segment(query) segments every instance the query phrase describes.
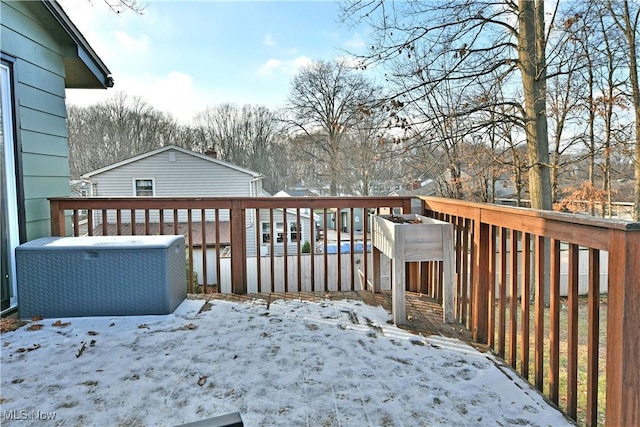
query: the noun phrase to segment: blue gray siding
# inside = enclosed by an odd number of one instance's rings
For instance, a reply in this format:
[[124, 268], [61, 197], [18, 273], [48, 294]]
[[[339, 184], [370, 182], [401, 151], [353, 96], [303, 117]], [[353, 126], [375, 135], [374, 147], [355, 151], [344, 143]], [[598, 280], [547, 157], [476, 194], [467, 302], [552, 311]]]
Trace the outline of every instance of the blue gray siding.
[[50, 221], [48, 197], [59, 196], [70, 196], [65, 97], [65, 72], [63, 62], [63, 49], [46, 30], [37, 17], [21, 2], [1, 2], [2, 25], [0, 35], [2, 52], [16, 58], [13, 69], [13, 75], [16, 85], [17, 116], [19, 120], [17, 135], [21, 144], [21, 151], [26, 220], [27, 240], [50, 235]]

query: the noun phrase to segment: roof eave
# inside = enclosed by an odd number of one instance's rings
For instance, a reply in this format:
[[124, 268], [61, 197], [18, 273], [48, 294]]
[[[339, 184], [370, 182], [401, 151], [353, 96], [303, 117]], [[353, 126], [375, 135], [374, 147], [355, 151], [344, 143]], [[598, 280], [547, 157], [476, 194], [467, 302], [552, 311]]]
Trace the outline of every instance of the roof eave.
[[132, 157], [83, 174], [80, 176], [84, 179], [89, 179], [94, 176], [117, 168], [130, 163], [170, 150], [175, 150], [219, 165], [225, 167], [250, 175], [254, 180], [263, 179], [264, 175], [257, 172], [248, 170], [238, 166], [218, 159], [214, 159], [208, 156], [171, 144], [171, 145], [164, 146]]
[[64, 62], [66, 75], [65, 80], [65, 88], [108, 88], [113, 87], [114, 81], [108, 68], [89, 44], [85, 38], [61, 7], [55, 0], [41, 0], [41, 2], [63, 31], [66, 33], [74, 44], [66, 46], [64, 50]]

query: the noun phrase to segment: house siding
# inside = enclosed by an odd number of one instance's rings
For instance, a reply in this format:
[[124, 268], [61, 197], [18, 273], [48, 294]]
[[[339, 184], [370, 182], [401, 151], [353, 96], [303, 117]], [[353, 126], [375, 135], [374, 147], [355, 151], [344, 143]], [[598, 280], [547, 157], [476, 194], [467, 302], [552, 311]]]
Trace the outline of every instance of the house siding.
[[[261, 189], [261, 183], [254, 181], [254, 175], [178, 150], [169, 149], [99, 173], [89, 173], [84, 176], [92, 182], [92, 189], [97, 191], [91, 195], [98, 197], [134, 197], [133, 179], [154, 179], [155, 197], [243, 197], [256, 196]], [[255, 229], [253, 215], [247, 215], [246, 234], [247, 255], [252, 256], [256, 254]], [[229, 210], [219, 210], [219, 221], [229, 221]], [[149, 218], [151, 222], [159, 222], [159, 212], [151, 212]], [[116, 223], [115, 212], [107, 212], [107, 222]], [[186, 211], [179, 211], [179, 222], [187, 222]], [[144, 212], [136, 213], [136, 222], [144, 222]], [[122, 222], [130, 222], [129, 212], [122, 212]], [[200, 212], [194, 211], [192, 221], [201, 221]], [[208, 210], [206, 220], [214, 221], [214, 212]], [[165, 220], [173, 221], [173, 212], [165, 212]], [[175, 161], [170, 161], [170, 153], [175, 156]], [[101, 221], [101, 217], [95, 217], [95, 221]]]
[[[301, 233], [300, 246], [302, 247], [305, 241], [309, 241], [312, 245], [310, 233], [310, 217], [301, 212], [300, 220], [301, 226]], [[271, 245], [262, 243], [261, 225], [258, 225], [258, 236], [257, 238], [262, 248], [261, 254], [268, 255], [271, 249]], [[270, 222], [269, 210], [261, 209], [259, 212], [259, 220], [260, 224]], [[284, 247], [283, 243], [274, 242], [274, 255], [279, 256], [284, 256]], [[283, 222], [283, 212], [281, 208], [273, 211], [273, 223]], [[287, 210], [287, 223], [296, 222], [297, 220], [297, 216], [294, 210]], [[297, 241], [287, 243], [287, 253], [292, 254], [297, 252]], [[249, 232], [255, 233], [257, 231], [253, 227]], [[276, 228], [272, 225], [271, 229]]]
[[[367, 222], [367, 230], [371, 230], [371, 223], [369, 215], [361, 208], [357, 208], [353, 209], [344, 209], [340, 211], [340, 227], [342, 232], [351, 233], [351, 213], [353, 210], [354, 222], [354, 233], [362, 233], [365, 219]], [[335, 230], [335, 221], [332, 226]]]
[[[90, 177], [91, 181], [97, 184], [97, 196], [101, 197], [116, 196], [134, 196], [132, 181], [135, 178], [153, 178], [155, 181], [156, 197], [212, 197], [249, 196], [252, 177], [245, 173], [175, 150], [168, 150]], [[175, 161], [169, 161], [169, 153], [175, 153]]]
[[13, 69], [13, 74], [16, 84], [17, 113], [20, 127], [17, 131], [21, 150], [26, 228], [27, 241], [50, 235], [50, 218], [48, 197], [60, 196], [65, 197], [70, 195], [66, 118], [63, 48], [47, 31], [45, 27], [23, 2], [1, 2], [2, 24], [0, 31], [2, 52], [16, 58]]

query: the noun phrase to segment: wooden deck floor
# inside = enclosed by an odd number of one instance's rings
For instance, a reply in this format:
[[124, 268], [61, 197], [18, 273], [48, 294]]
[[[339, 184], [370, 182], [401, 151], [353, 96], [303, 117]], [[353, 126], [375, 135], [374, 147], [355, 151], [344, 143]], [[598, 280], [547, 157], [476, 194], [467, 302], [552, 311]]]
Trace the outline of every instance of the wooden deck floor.
[[[488, 351], [487, 346], [475, 343], [472, 339], [471, 332], [459, 323], [447, 324], [443, 322], [443, 314], [442, 307], [431, 298], [417, 292], [406, 292], [406, 298], [407, 304], [406, 311], [408, 318], [408, 324], [400, 327], [409, 332], [425, 336], [436, 335], [458, 339], [467, 343], [481, 351]], [[314, 301], [328, 299], [346, 299], [362, 301], [369, 305], [376, 306], [380, 305], [391, 314], [391, 291], [386, 291], [376, 294], [366, 291], [346, 291], [344, 292], [334, 292], [320, 293], [316, 292], [286, 293], [266, 293], [241, 295], [216, 293], [190, 295], [191, 298], [204, 299], [216, 299], [230, 301], [249, 301], [255, 299], [263, 299], [269, 301], [274, 301], [280, 299], [294, 299]]]

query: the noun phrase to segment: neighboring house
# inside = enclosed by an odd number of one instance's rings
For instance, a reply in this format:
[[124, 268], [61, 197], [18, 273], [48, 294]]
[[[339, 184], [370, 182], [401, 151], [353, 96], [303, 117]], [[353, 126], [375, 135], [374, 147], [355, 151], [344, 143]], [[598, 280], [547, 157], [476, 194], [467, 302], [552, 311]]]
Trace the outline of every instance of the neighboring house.
[[[82, 178], [90, 183], [92, 197], [254, 197], [262, 193], [262, 175], [216, 158], [215, 156], [197, 153], [174, 145], [168, 145], [84, 174]], [[228, 227], [229, 215], [228, 211], [221, 211], [219, 219], [223, 227]], [[214, 219], [214, 212], [206, 212], [205, 225], [209, 230]], [[202, 220], [198, 212], [194, 212], [194, 228], [199, 227]], [[248, 244], [247, 253], [255, 254], [255, 237]], [[187, 211], [180, 211], [179, 221], [182, 225], [187, 222]], [[110, 225], [116, 222], [115, 212], [110, 212], [106, 219]], [[140, 216], [136, 218], [136, 226], [143, 227], [144, 214], [140, 211]], [[150, 222], [159, 223], [159, 212], [152, 212]], [[128, 212], [123, 212], [121, 221], [127, 224], [131, 222]], [[166, 213], [165, 218], [167, 224], [173, 222], [173, 216]], [[222, 246], [229, 246], [228, 236], [226, 241], [219, 240]], [[102, 218], [95, 218], [97, 226]], [[252, 219], [248, 218], [248, 227]]]
[[70, 197], [89, 197], [90, 189], [90, 182], [85, 180], [70, 180]]
[[162, 197], [206, 197], [210, 196], [223, 197], [255, 197], [261, 193], [263, 175], [257, 172], [251, 171], [208, 155], [198, 153], [173, 145], [168, 145], [81, 175], [83, 179], [91, 182], [91, 197], [129, 197], [134, 196], [143, 197], [147, 196]]
[[0, 212], [1, 309], [3, 313], [16, 308], [18, 303], [15, 270], [15, 247], [26, 241], [50, 235], [49, 197], [70, 196], [70, 184], [65, 97], [65, 88], [86, 88], [105, 89], [114, 85], [110, 72], [56, 1], [0, 1], [0, 51], [1, 55], [0, 78], [2, 141], [0, 148], [0, 197], [2, 201]]
[[[416, 198], [412, 199], [411, 206], [412, 213], [421, 213], [421, 202], [417, 197], [423, 196], [428, 197], [437, 195], [436, 183], [432, 179], [428, 179], [421, 182], [418, 181], [413, 183], [411, 190], [402, 189], [399, 185], [387, 195], [392, 196], [416, 196]], [[384, 214], [388, 214], [391, 212], [384, 212]], [[397, 209], [395, 213], [400, 213]]]
[[431, 179], [428, 179], [422, 182], [418, 181], [414, 182], [411, 189], [404, 189], [398, 184], [394, 189], [390, 191], [389, 195], [392, 196], [436, 196], [438, 192], [438, 189], [435, 181]]
[[371, 228], [371, 223], [369, 215], [367, 209], [359, 208], [349, 209], [345, 208], [340, 210], [340, 228], [342, 232], [347, 233], [351, 233], [351, 217], [353, 213], [353, 230], [354, 234], [361, 234], [364, 230], [364, 222], [367, 221], [367, 232], [370, 232]]
[[[494, 186], [479, 179], [474, 180], [474, 178], [465, 172], [461, 172], [461, 176], [460, 181], [463, 187], [463, 192], [475, 193], [480, 198], [480, 192], [484, 189], [485, 196], [490, 197], [492, 191], [495, 191], [495, 199], [514, 197], [515, 193], [514, 185], [510, 175], [505, 173], [496, 179]], [[451, 171], [447, 171], [436, 179], [428, 179], [424, 181], [417, 181], [413, 183], [411, 189], [407, 189], [397, 188], [391, 191], [389, 195], [398, 196], [404, 196], [408, 195], [419, 196], [447, 196], [446, 192], [451, 191]], [[483, 188], [486, 184], [487, 188]]]
[[[325, 221], [329, 230], [336, 230], [337, 216], [337, 209], [332, 209], [326, 213], [325, 219], [322, 212], [315, 212], [314, 217], [317, 224], [317, 236], [321, 239]], [[319, 197], [318, 193], [314, 191], [298, 185], [293, 188], [282, 190], [276, 193], [273, 197]], [[351, 209], [340, 209], [340, 231], [347, 233], [351, 233]], [[363, 227], [364, 214], [363, 209], [353, 209], [354, 223], [354, 233], [362, 233]], [[309, 212], [307, 208], [303, 212], [308, 216]]]
[[516, 194], [515, 185], [511, 175], [505, 173], [498, 178], [495, 183], [495, 199], [503, 198], [507, 199], [510, 198], [514, 198]]
[[[90, 182], [91, 196], [98, 197], [251, 197], [264, 196], [262, 184], [263, 175], [221, 160], [213, 156], [198, 153], [173, 145], [169, 145], [84, 174], [82, 178]], [[259, 253], [266, 255], [270, 250], [271, 230], [275, 229], [274, 254], [279, 255], [284, 252], [284, 233], [287, 229], [288, 252], [293, 253], [297, 248], [297, 238], [301, 239], [301, 243], [310, 238], [309, 215], [301, 211], [301, 229], [298, 233], [296, 211], [286, 211], [286, 226], [283, 210], [273, 210], [273, 222], [271, 222], [268, 210], [261, 210], [256, 217], [255, 211], [247, 215], [247, 256], [252, 257]], [[202, 219], [199, 212], [193, 212], [192, 233], [194, 237], [194, 262], [197, 267], [202, 260], [201, 240]], [[221, 234], [218, 239], [222, 253], [229, 253], [229, 211], [220, 210], [219, 215]], [[173, 215], [167, 212], [165, 216], [165, 233], [183, 234], [188, 238], [186, 211], [180, 213], [178, 230], [172, 230]], [[206, 212], [204, 222], [207, 238], [207, 248], [214, 247], [214, 212]], [[213, 251], [207, 251], [207, 283], [214, 284], [216, 275], [214, 269], [215, 261]], [[131, 231], [127, 228], [131, 222], [128, 212], [122, 212], [121, 221], [126, 224], [122, 231], [125, 235]], [[137, 234], [143, 234], [144, 213], [140, 211], [140, 216], [136, 218]], [[153, 228], [159, 222], [159, 212], [151, 212], [150, 219]], [[108, 212], [107, 219], [110, 228], [116, 221], [115, 212]], [[97, 227], [102, 218], [97, 214], [94, 218], [96, 234], [101, 233], [102, 227]]]
[[[295, 188], [281, 190], [274, 194], [274, 197], [319, 197], [318, 193], [305, 187], [300, 184], [296, 184]], [[301, 217], [304, 221], [303, 228], [302, 243], [307, 242], [311, 243], [311, 238], [310, 227], [308, 226], [311, 213], [310, 209], [306, 208], [301, 209]], [[313, 214], [313, 222], [316, 229], [315, 238], [317, 239], [321, 238], [322, 218], [322, 213], [317, 212]], [[295, 210], [291, 210], [289, 214], [290, 217], [289, 222], [291, 227], [295, 226]], [[262, 253], [268, 253], [263, 249]]]
[[[271, 246], [271, 241], [273, 237], [271, 230], [275, 229], [274, 251], [274, 255], [284, 255], [284, 242], [286, 237], [288, 254], [292, 254], [296, 253], [299, 240], [301, 247], [306, 242], [311, 243], [311, 219], [307, 209], [300, 209], [300, 231], [297, 226], [298, 222], [297, 213], [295, 209], [286, 209], [286, 216], [282, 209], [273, 209], [273, 222], [271, 222], [268, 210], [260, 209], [258, 220], [260, 224], [259, 233], [260, 253], [262, 256], [270, 254]], [[318, 219], [314, 214], [313, 224], [317, 226]], [[285, 228], [285, 218], [287, 225]]]
[[292, 189], [287, 189], [278, 191], [273, 197], [318, 197], [319, 195], [318, 193], [312, 190], [299, 186], [297, 186]]

